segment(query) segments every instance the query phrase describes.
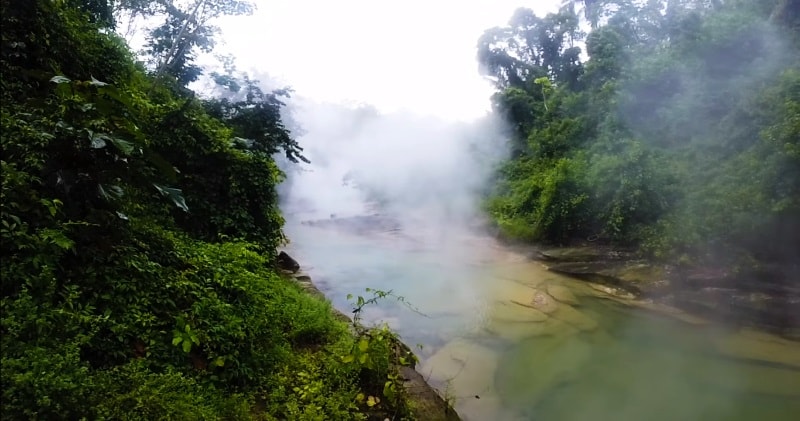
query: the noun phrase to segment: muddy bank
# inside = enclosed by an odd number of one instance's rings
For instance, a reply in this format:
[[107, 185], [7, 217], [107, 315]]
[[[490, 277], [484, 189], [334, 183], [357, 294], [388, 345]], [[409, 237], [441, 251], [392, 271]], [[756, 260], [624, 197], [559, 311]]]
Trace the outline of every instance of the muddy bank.
[[583, 246], [585, 247], [534, 248], [527, 253], [531, 258], [542, 263], [551, 271], [606, 286], [607, 292], [628, 297], [634, 297], [675, 307], [692, 314], [737, 327], [753, 327], [793, 339], [800, 339], [800, 286], [797, 267], [763, 267], [756, 270], [737, 270], [720, 267], [683, 267], [640, 259], [634, 252], [599, 246]]
[[[396, 362], [397, 367], [409, 398], [412, 413], [416, 419], [429, 421], [460, 421], [461, 419], [457, 413], [439, 394], [435, 389], [428, 384], [423, 376], [414, 368], [402, 365]], [[308, 293], [322, 300], [327, 300], [324, 294], [319, 290], [310, 277], [300, 271], [300, 264], [283, 251], [278, 258], [278, 264], [283, 273], [295, 281]], [[332, 307], [335, 317], [347, 323], [353, 323], [351, 317]], [[406, 352], [410, 352], [410, 348], [402, 343], [397, 343], [396, 355], [400, 355]]]

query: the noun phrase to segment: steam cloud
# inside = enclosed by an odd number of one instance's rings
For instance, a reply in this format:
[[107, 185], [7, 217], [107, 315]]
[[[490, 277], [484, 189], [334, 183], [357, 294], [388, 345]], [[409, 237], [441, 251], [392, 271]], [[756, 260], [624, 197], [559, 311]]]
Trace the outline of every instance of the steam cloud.
[[286, 167], [288, 179], [282, 188], [283, 208], [289, 221], [346, 218], [361, 215], [381, 214], [396, 220], [404, 231], [415, 228], [429, 232], [456, 225], [464, 226], [480, 220], [480, 192], [485, 188], [494, 165], [505, 156], [504, 135], [500, 123], [489, 116], [472, 122], [451, 122], [407, 112], [383, 114], [371, 106], [349, 106], [317, 103], [299, 98], [291, 102], [289, 119], [301, 127], [299, 140], [312, 164]]

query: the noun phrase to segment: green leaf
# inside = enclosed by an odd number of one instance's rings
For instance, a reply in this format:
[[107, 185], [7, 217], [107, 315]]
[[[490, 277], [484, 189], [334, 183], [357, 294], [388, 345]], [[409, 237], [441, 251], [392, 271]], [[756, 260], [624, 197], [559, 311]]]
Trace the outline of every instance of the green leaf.
[[355, 359], [354, 355], [350, 354], [342, 357], [342, 362], [345, 363], [350, 363], [354, 361]]
[[116, 148], [126, 155], [130, 155], [134, 150], [135, 145], [132, 143], [123, 139], [118, 138], [114, 137], [107, 138], [113, 143]]
[[190, 352], [192, 345], [193, 344], [189, 341], [183, 341], [182, 344], [182, 348], [185, 353], [186, 353]]
[[361, 352], [365, 352], [368, 350], [369, 346], [369, 341], [366, 339], [362, 339], [359, 341], [358, 348]]
[[184, 197], [182, 195], [182, 190], [176, 188], [172, 188], [163, 186], [153, 183], [153, 185], [162, 195], [167, 197], [178, 207], [187, 213], [189, 210], [188, 206], [186, 205]]
[[124, 191], [120, 186], [114, 185], [108, 185], [98, 184], [98, 193], [104, 200], [111, 201], [120, 198], [124, 195]]
[[177, 345], [183, 341], [182, 337], [178, 336], [177, 336], [173, 338], [172, 343], [173, 345]]
[[74, 242], [70, 239], [62, 232], [58, 230], [51, 229], [43, 230], [41, 234], [42, 238], [47, 239], [51, 243], [65, 250], [69, 250], [74, 246]]

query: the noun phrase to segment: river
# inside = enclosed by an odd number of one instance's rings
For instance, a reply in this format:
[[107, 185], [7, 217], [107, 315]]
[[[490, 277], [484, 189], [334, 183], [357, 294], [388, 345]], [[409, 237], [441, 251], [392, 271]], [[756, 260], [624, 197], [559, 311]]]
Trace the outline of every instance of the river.
[[393, 291], [418, 311], [388, 297], [364, 312], [366, 322], [387, 322], [420, 357], [419, 371], [452, 402], [464, 420], [651, 420], [796, 420], [800, 414], [800, 344], [757, 331], [727, 328], [686, 315], [648, 309], [646, 305], [608, 295], [601, 287], [552, 273], [520, 252], [501, 245], [488, 235], [465, 229], [427, 229], [408, 224], [400, 227], [368, 215], [310, 222], [301, 215], [290, 215], [285, 231], [291, 240], [288, 250], [337, 308], [348, 314], [352, 308], [347, 294], [370, 296], [366, 288]]

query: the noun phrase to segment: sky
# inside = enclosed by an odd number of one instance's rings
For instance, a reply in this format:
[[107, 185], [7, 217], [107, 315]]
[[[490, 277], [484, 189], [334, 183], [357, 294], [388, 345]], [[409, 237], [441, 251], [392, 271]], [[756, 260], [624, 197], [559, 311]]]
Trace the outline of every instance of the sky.
[[264, 74], [292, 87], [298, 96], [325, 102], [373, 105], [382, 112], [406, 111], [451, 120], [469, 120], [486, 114], [493, 88], [480, 76], [475, 56], [477, 40], [485, 29], [506, 24], [517, 7], [528, 7], [542, 15], [556, 10], [561, 0], [416, 0], [391, 1], [370, 0], [262, 0], [256, 2], [258, 9], [253, 16], [228, 18], [220, 22], [224, 43], [220, 49], [234, 55], [239, 69], [258, 75]]

